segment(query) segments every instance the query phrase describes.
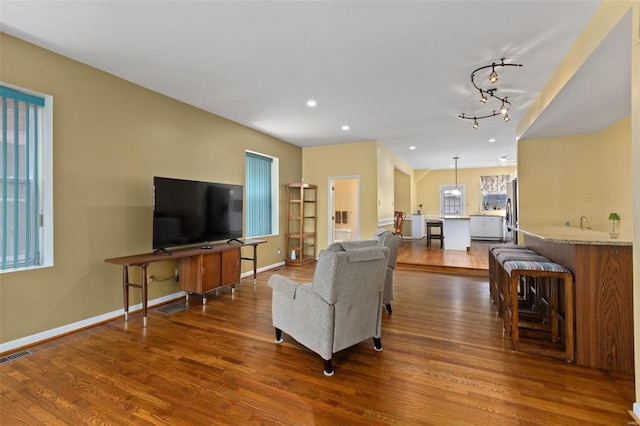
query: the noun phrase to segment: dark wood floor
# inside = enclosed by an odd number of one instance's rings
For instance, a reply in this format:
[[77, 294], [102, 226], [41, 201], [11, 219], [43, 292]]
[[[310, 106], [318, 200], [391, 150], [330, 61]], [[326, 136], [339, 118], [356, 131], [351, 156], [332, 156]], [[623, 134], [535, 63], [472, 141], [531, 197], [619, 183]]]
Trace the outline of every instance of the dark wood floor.
[[580, 367], [565, 362], [511, 351], [494, 308], [489, 301], [487, 278], [399, 269], [395, 271], [396, 289], [392, 315], [383, 314], [382, 352], [374, 351], [370, 340], [337, 353], [333, 360], [335, 376], [324, 377], [320, 358], [287, 336], [283, 344], [275, 344], [271, 318], [271, 290], [265, 283], [274, 272], [305, 282], [311, 280], [313, 265], [299, 268], [285, 267], [259, 274], [257, 288], [246, 278], [233, 295], [226, 289], [203, 306], [193, 297], [188, 309], [170, 315], [151, 309], [148, 328], [143, 328], [139, 312], [126, 323], [122, 318], [29, 348], [31, 354], [0, 365], [0, 425], [134, 424], [139, 425], [358, 425], [627, 425], [631, 419], [627, 413], [634, 401], [633, 377]]

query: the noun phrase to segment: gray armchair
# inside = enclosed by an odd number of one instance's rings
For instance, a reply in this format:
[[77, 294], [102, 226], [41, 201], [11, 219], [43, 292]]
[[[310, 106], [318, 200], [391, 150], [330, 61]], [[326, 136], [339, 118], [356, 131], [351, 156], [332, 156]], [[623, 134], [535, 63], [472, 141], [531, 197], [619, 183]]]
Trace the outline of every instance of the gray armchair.
[[312, 283], [301, 284], [280, 275], [273, 275], [267, 284], [273, 288], [272, 309], [272, 319], [275, 330], [277, 343], [282, 343], [282, 331], [320, 356], [324, 361], [324, 374], [331, 376], [334, 372], [331, 364], [332, 354], [354, 345], [368, 338], [373, 338], [375, 350], [382, 350], [380, 338], [381, 332], [382, 299], [385, 275], [390, 250], [372, 241], [367, 245], [346, 242], [333, 244], [319, 254]]
[[394, 270], [396, 266], [398, 249], [401, 242], [401, 237], [388, 230], [380, 229], [375, 232], [373, 238], [381, 245], [389, 248], [390, 251], [386, 273], [385, 284], [383, 296], [383, 303], [390, 315], [392, 312], [391, 301], [393, 300], [394, 290]]

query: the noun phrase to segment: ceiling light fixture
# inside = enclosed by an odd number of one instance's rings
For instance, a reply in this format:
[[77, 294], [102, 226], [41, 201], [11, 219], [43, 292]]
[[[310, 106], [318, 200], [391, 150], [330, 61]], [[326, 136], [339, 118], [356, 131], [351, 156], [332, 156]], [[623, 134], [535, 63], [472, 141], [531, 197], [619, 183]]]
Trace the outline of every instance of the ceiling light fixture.
[[306, 104], [307, 104], [308, 107], [314, 107], [318, 104], [317, 103], [316, 101], [311, 99], [312, 100], [308, 100]]
[[347, 131], [351, 128], [347, 125], [344, 125], [341, 127], [343, 131]]
[[414, 150], [417, 148], [414, 146], [410, 146], [409, 148], [410, 150]]
[[504, 62], [505, 58], [502, 58], [500, 63], [493, 63], [490, 65], [483, 66], [478, 68], [471, 73], [471, 82], [475, 88], [479, 91], [481, 96], [480, 102], [485, 105], [489, 98], [494, 98], [501, 102], [499, 112], [494, 110], [491, 114], [468, 116], [466, 116], [464, 112], [457, 117], [464, 119], [474, 120], [473, 125], [473, 129], [478, 129], [479, 125], [477, 120], [502, 115], [505, 122], [508, 122], [510, 119], [508, 115], [511, 105], [507, 97], [502, 98], [496, 94], [498, 88], [484, 89], [478, 86], [475, 81], [476, 72], [486, 69], [491, 68], [491, 72], [489, 76], [489, 80], [491, 84], [495, 84], [498, 80], [498, 75], [496, 71], [496, 67], [508, 67], [506, 66], [522, 67], [522, 64], [509, 64]]
[[451, 194], [455, 196], [459, 196], [461, 195], [461, 191], [458, 189], [457, 180], [457, 164], [459, 157], [457, 156], [455, 157], [453, 157], [453, 158], [455, 162], [455, 187], [451, 192]]

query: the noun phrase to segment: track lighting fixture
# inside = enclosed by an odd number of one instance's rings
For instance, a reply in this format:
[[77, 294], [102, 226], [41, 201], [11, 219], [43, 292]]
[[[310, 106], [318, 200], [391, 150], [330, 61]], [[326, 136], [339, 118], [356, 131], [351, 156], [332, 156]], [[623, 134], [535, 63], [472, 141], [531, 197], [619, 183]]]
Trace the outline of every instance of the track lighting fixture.
[[511, 104], [506, 97], [502, 98], [496, 94], [498, 88], [493, 88], [485, 90], [477, 85], [475, 81], [475, 76], [477, 72], [486, 69], [491, 68], [491, 72], [489, 75], [489, 80], [491, 84], [495, 84], [498, 80], [498, 75], [496, 71], [496, 67], [505, 67], [507, 66], [522, 67], [522, 64], [509, 64], [504, 62], [504, 58], [503, 57], [499, 63], [495, 63], [478, 68], [471, 73], [471, 82], [475, 88], [479, 91], [481, 96], [480, 101], [482, 104], [486, 104], [489, 98], [494, 98], [501, 102], [499, 113], [494, 110], [491, 114], [468, 116], [463, 113], [457, 117], [459, 118], [473, 120], [473, 128], [476, 129], [479, 127], [478, 120], [485, 118], [494, 117], [498, 115], [502, 115], [505, 122], [509, 121], [508, 111], [510, 110]]

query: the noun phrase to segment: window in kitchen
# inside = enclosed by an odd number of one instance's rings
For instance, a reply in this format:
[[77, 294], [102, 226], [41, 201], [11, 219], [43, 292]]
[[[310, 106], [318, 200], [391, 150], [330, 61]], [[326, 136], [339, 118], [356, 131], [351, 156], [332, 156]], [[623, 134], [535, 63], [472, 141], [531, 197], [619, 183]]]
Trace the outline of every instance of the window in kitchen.
[[460, 195], [456, 195], [452, 192], [456, 187], [455, 185], [440, 185], [440, 212], [442, 216], [464, 216], [465, 194], [465, 190], [464, 185], [458, 185], [457, 188], [461, 193]]

